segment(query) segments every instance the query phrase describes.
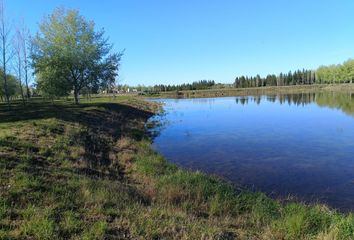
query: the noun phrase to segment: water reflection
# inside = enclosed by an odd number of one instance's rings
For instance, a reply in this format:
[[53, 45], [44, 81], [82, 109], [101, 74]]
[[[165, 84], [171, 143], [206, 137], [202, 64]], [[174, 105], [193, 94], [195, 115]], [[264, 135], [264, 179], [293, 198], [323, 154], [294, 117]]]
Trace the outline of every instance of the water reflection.
[[165, 122], [154, 140], [154, 147], [165, 156], [168, 160], [187, 168], [198, 169], [212, 174], [216, 174], [238, 185], [257, 190], [264, 191], [273, 196], [280, 197], [295, 196], [305, 201], [320, 201], [343, 210], [354, 209], [354, 102], [352, 93], [342, 93], [323, 92], [317, 93], [238, 97], [191, 99], [180, 99], [176, 100], [166, 99], [161, 100], [165, 105], [166, 114], [153, 119]]
[[[354, 93], [347, 93], [325, 92], [321, 92], [319, 93], [312, 93], [290, 94], [283, 94], [262, 96], [236, 97], [235, 99], [235, 103], [245, 105], [250, 101], [259, 105], [263, 99], [264, 100], [275, 103], [302, 106], [313, 103], [316, 103], [318, 106], [339, 109], [345, 113], [349, 114], [354, 116]], [[213, 99], [208, 99], [209, 101]]]

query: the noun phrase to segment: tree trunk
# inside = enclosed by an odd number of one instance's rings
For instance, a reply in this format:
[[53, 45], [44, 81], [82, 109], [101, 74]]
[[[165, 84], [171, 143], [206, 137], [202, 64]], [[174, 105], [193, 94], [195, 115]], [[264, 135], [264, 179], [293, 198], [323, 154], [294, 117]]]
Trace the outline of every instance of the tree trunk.
[[75, 104], [79, 104], [79, 92], [75, 87], [74, 92], [74, 96]]
[[6, 58], [5, 41], [4, 36], [2, 40], [2, 45], [3, 49], [2, 50], [2, 57], [3, 67], [4, 77], [3, 75], [4, 81], [4, 88], [5, 96], [7, 103], [9, 109], [10, 107], [10, 101], [8, 91], [7, 77], [6, 68]]
[[3, 71], [4, 77], [3, 75], [4, 83], [4, 88], [5, 98], [7, 102], [8, 107], [10, 110], [10, 100], [8, 88], [7, 75], [7, 70], [6, 68], [8, 59], [6, 58], [6, 54], [8, 50], [7, 48], [8, 38], [8, 34], [5, 23], [4, 11], [4, 7], [3, 2], [0, 2], [0, 25], [1, 44], [2, 50], [1, 48], [2, 56], [2, 63]]
[[[25, 79], [26, 91], [27, 99], [29, 99], [31, 95], [30, 96], [30, 92], [28, 84], [28, 63], [26, 59], [25, 62]], [[26, 55], [25, 57], [27, 57]]]
[[20, 88], [21, 94], [23, 105], [24, 107], [26, 105], [25, 98], [22, 85], [20, 82]]
[[18, 78], [20, 79], [18, 79], [19, 81], [20, 91], [22, 99], [23, 105], [24, 106], [26, 105], [25, 100], [23, 89], [22, 83], [21, 68], [22, 67], [21, 64], [21, 59], [19, 59], [19, 67], [18, 65], [19, 69]]

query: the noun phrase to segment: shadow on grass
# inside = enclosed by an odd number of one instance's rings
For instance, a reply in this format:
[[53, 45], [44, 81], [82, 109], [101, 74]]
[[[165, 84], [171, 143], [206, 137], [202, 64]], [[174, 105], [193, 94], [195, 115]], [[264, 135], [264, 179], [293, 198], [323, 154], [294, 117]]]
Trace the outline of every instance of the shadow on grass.
[[[24, 106], [19, 102], [13, 102], [10, 111], [5, 104], [0, 104], [0, 124], [4, 124], [13, 123], [24, 121], [38, 121], [48, 119], [58, 119], [73, 124], [78, 124], [83, 127], [81, 131], [72, 137], [72, 144], [83, 146], [84, 152], [80, 159], [86, 162], [88, 168], [82, 168], [75, 170], [84, 173], [93, 177], [104, 177], [110, 179], [122, 179], [122, 173], [120, 169], [112, 170], [106, 174], [98, 169], [109, 167], [112, 162], [112, 158], [110, 155], [114, 147], [114, 143], [121, 137], [128, 137], [133, 139], [139, 141], [145, 137], [147, 133], [144, 129], [144, 125], [147, 119], [151, 117], [153, 113], [143, 106], [137, 107], [131, 106], [129, 102], [123, 103], [113, 102], [107, 99], [107, 102], [93, 102], [76, 105], [66, 101], [47, 102], [36, 98]], [[31, 146], [16, 146], [21, 143], [16, 140], [16, 135], [0, 142], [0, 147], [7, 147], [18, 153], [23, 149], [34, 153], [38, 151]], [[57, 126], [50, 130], [53, 135], [61, 135], [65, 133], [63, 127]]]
[[144, 122], [154, 114], [147, 110], [139, 109], [135, 107], [124, 104], [110, 102], [102, 103], [93, 102], [91, 103], [84, 103], [79, 105], [75, 105], [70, 102], [64, 101], [57, 101], [53, 103], [41, 100], [33, 100], [24, 106], [19, 102], [13, 102], [10, 111], [5, 104], [0, 103], [0, 123], [11, 123], [19, 121], [36, 120], [54, 118], [62, 120], [67, 122], [78, 123], [88, 128], [89, 130], [103, 132], [112, 136], [116, 139], [122, 136], [129, 136], [139, 140], [145, 135], [140, 128], [138, 128], [137, 123], [146, 123]]

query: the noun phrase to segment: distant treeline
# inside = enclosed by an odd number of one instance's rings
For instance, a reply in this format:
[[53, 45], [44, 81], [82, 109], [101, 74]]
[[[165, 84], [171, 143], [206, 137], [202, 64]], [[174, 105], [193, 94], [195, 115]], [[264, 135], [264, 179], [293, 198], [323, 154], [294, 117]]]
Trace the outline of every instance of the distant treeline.
[[198, 90], [222, 88], [250, 88], [255, 87], [278, 86], [304, 85], [334, 83], [352, 83], [354, 80], [354, 60], [350, 59], [341, 64], [325, 66], [322, 66], [315, 70], [303, 69], [302, 70], [290, 71], [286, 73], [274, 74], [269, 74], [265, 77], [261, 77], [260, 75], [252, 76], [240, 76], [236, 77], [233, 84], [225, 84], [217, 83], [213, 80], [203, 80], [185, 84], [175, 85], [164, 85], [162, 84], [151, 87], [138, 87], [139, 91], [161, 92], [168, 91]]
[[270, 74], [265, 77], [260, 77], [260, 75], [255, 76], [251, 77], [246, 76], [236, 77], [234, 84], [234, 87], [239, 88], [261, 87], [268, 86], [284, 86], [295, 85], [308, 84], [312, 84], [316, 82], [316, 76], [315, 72], [311, 70], [307, 70], [303, 69], [304, 70], [298, 70], [294, 72], [282, 73], [278, 75]]
[[167, 85], [159, 84], [161, 85], [156, 85], [153, 87], [154, 91], [160, 92], [163, 91], [174, 91], [193, 90], [199, 90], [208, 89], [212, 88], [215, 84], [215, 81], [213, 80], [199, 80], [201, 81], [196, 81], [190, 84], [190, 83], [183, 84], [179, 85]]
[[354, 79], [354, 59], [350, 59], [341, 64], [325, 66], [321, 66], [316, 70], [298, 70], [294, 72], [285, 73], [281, 73], [278, 75], [268, 75], [263, 78], [258, 75], [254, 77], [250, 77], [246, 76], [236, 77], [234, 84], [235, 88], [259, 87], [268, 86], [278, 86], [301, 85], [308, 85], [316, 83], [320, 84], [325, 83], [352, 83]]

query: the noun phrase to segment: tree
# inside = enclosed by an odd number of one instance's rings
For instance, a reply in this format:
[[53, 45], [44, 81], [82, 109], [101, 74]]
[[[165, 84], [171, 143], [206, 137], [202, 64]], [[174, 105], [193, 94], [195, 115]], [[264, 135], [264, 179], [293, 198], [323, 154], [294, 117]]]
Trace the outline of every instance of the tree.
[[17, 71], [17, 77], [20, 89], [21, 96], [23, 103], [24, 106], [25, 104], [25, 100], [22, 83], [22, 76], [24, 59], [23, 44], [23, 40], [22, 35], [19, 29], [17, 29], [15, 37], [13, 42], [16, 58], [16, 62], [15, 67]]
[[78, 104], [80, 91], [84, 88], [91, 88], [95, 86], [106, 87], [113, 84], [118, 73], [120, 61], [123, 53], [114, 54], [110, 54], [112, 47], [104, 36], [104, 31], [102, 30], [96, 32], [94, 22], [88, 21], [75, 10], [56, 9], [53, 14], [44, 19], [40, 25], [40, 29], [33, 41], [33, 51], [32, 56], [34, 72], [39, 75], [38, 80], [39, 87], [48, 91], [50, 88], [50, 93], [56, 95], [66, 95], [72, 90], [74, 94], [75, 103]]
[[0, 39], [1, 57], [2, 69], [3, 73], [2, 75], [3, 79], [4, 93], [6, 101], [8, 105], [9, 108], [10, 106], [10, 97], [9, 86], [7, 68], [8, 64], [11, 59], [13, 54], [11, 51], [11, 29], [10, 25], [7, 20], [5, 14], [4, 2], [0, 0]]
[[[18, 96], [20, 92], [20, 90], [18, 80], [16, 77], [10, 74], [9, 73], [6, 77], [7, 81], [7, 92], [9, 99], [12, 97]], [[3, 102], [4, 99], [6, 101], [5, 89], [1, 87], [0, 92], [0, 98]], [[0, 85], [3, 86], [5, 77], [4, 78], [4, 73], [1, 68], [0, 71]]]
[[354, 77], [354, 60], [352, 59], [348, 59], [350, 60], [345, 61], [342, 66], [343, 80], [346, 80], [350, 82], [351, 83], [353, 83]]
[[28, 50], [31, 46], [30, 40], [31, 36], [29, 31], [28, 29], [23, 22], [22, 23], [18, 29], [17, 31], [19, 32], [21, 42], [21, 46], [23, 58], [23, 62], [24, 78], [26, 90], [26, 97], [29, 98], [31, 96], [29, 88], [29, 70], [30, 66], [29, 62], [29, 57]]

